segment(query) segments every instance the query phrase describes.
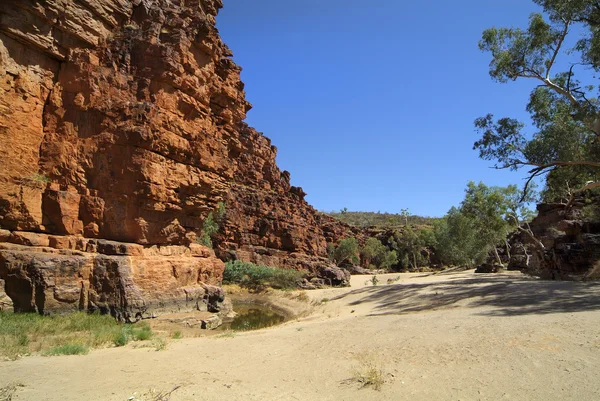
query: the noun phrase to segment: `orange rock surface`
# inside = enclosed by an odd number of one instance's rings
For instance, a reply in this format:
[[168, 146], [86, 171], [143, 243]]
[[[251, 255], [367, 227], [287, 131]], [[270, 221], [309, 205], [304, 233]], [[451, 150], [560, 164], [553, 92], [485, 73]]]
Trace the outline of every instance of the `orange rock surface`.
[[[0, 186], [0, 227], [14, 232], [33, 232], [69, 238], [106, 239], [145, 246], [189, 246], [194, 244], [208, 214], [224, 201], [227, 213], [215, 241], [217, 256], [269, 263], [276, 266], [314, 271], [326, 264], [326, 244], [348, 234], [350, 228], [320, 214], [305, 202], [303, 189], [291, 186], [289, 172], [281, 172], [275, 161], [277, 150], [270, 140], [243, 122], [250, 107], [240, 77], [241, 68], [232, 61], [232, 53], [220, 38], [214, 22], [222, 0], [90, 0], [85, 2], [65, 0], [6, 0], [0, 3]], [[215, 262], [215, 281], [222, 266]]]

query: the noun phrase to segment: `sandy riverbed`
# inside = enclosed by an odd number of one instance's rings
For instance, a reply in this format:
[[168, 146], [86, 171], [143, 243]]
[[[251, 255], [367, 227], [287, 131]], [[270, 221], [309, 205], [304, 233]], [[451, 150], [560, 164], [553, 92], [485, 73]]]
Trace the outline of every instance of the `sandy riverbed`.
[[[13, 383], [21, 383], [13, 400], [124, 400], [151, 390], [168, 391], [178, 386], [170, 400], [549, 400], [600, 400], [597, 373], [600, 369], [600, 283], [549, 282], [531, 279], [516, 273], [497, 275], [477, 275], [467, 272], [444, 275], [402, 274], [398, 282], [389, 285], [386, 280], [399, 275], [381, 275], [379, 286], [365, 285], [369, 277], [353, 277], [352, 288], [320, 290], [307, 293], [315, 304], [312, 315], [269, 329], [223, 336], [170, 340], [166, 350], [127, 347], [96, 350], [85, 356], [27, 357], [17, 361], [0, 363], [0, 387]], [[364, 388], [352, 380], [356, 359], [363, 357], [375, 363], [383, 370], [386, 382], [380, 391]]]

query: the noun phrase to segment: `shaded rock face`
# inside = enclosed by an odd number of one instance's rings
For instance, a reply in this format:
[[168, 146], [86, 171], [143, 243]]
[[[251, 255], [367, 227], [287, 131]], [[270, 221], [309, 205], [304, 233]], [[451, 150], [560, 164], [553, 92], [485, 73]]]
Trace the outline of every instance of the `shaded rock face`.
[[[57, 305], [118, 306], [127, 310], [138, 303], [137, 291], [149, 295], [152, 287], [140, 282], [174, 274], [173, 261], [147, 260], [143, 251], [138, 255], [112, 255], [99, 241], [94, 249], [79, 249], [77, 244], [84, 239], [102, 239], [142, 245], [141, 249], [177, 246], [187, 249], [194, 243], [208, 214], [224, 201], [227, 212], [215, 244], [220, 258], [262, 261], [274, 266], [318, 272], [326, 262], [326, 244], [348, 235], [350, 228], [318, 213], [305, 202], [303, 189], [291, 186], [289, 172], [281, 172], [275, 163], [276, 151], [270, 140], [243, 122], [250, 107], [245, 95], [239, 67], [231, 60], [232, 53], [220, 39], [214, 22], [222, 0], [91, 0], [84, 2], [61, 0], [7, 0], [0, 2], [0, 172], [0, 228], [12, 231], [10, 244], [3, 252], [2, 277], [17, 309], [46, 311]], [[209, 282], [219, 283], [223, 265], [208, 257], [213, 270], [206, 272]], [[71, 277], [72, 287], [53, 287], [57, 277]], [[108, 277], [120, 286], [104, 285], [97, 277]], [[29, 233], [49, 234], [53, 245]], [[143, 265], [151, 275], [137, 276], [137, 266]], [[40, 251], [49, 247], [61, 252]]]
[[[508, 269], [519, 270], [550, 279], [595, 278], [597, 268], [600, 264], [600, 197], [592, 195], [578, 197], [571, 207], [567, 208], [562, 204], [538, 204], [538, 215], [530, 224], [531, 229], [536, 238], [540, 240], [544, 247], [542, 252], [526, 234], [520, 233], [512, 236], [509, 240], [511, 247], [511, 253], [508, 265]], [[506, 259], [506, 251], [502, 252]]]
[[[0, 242], [0, 277], [5, 283], [5, 292], [11, 299], [15, 312], [37, 312], [43, 314], [55, 312], [83, 310], [106, 312], [121, 320], [130, 320], [149, 311], [169, 309], [178, 310], [183, 308], [217, 312], [224, 297], [223, 289], [217, 287], [222, 277], [224, 263], [215, 257], [213, 251], [200, 245], [184, 246], [145, 246], [111, 241], [13, 232], [8, 242]], [[30, 238], [25, 245], [22, 238]]]

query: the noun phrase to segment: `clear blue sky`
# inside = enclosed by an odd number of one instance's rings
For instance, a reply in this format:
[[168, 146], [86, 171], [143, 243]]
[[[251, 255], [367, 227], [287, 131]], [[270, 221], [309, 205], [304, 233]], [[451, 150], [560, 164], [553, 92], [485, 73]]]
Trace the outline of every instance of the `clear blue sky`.
[[515, 173], [490, 169], [491, 163], [480, 160], [471, 145], [479, 138], [473, 127], [473, 119], [491, 112], [498, 116], [526, 118], [525, 105], [534, 82], [495, 83], [488, 76], [489, 55], [480, 52], [477, 45], [483, 30], [492, 26], [526, 26], [529, 14], [540, 9], [529, 0], [481, 1], [470, 0], [409, 2], [394, 0], [382, 0], [372, 3], [355, 0], [224, 0], [225, 6], [216, 21], [224, 40], [234, 52], [234, 60], [243, 67], [242, 78], [246, 85], [247, 99], [255, 106], [248, 114], [247, 122], [270, 138], [279, 150], [277, 162], [281, 169], [290, 171], [292, 184], [303, 187], [308, 194], [306, 199], [319, 210], [337, 210], [397, 212], [406, 207], [413, 215], [442, 216], [451, 206], [460, 204], [468, 180], [482, 181], [489, 185], [522, 184], [526, 171]]

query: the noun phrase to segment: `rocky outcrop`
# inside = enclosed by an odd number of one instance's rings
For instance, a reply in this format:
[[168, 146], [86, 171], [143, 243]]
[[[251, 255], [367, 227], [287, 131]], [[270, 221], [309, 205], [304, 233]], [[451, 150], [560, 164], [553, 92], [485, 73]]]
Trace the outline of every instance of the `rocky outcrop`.
[[6, 294], [11, 298], [15, 312], [37, 312], [43, 314], [55, 312], [82, 310], [110, 313], [121, 320], [131, 320], [138, 316], [158, 310], [170, 310], [193, 309], [217, 313], [224, 298], [223, 290], [219, 287], [224, 265], [210, 249], [196, 244], [188, 246], [150, 246], [69, 236], [56, 236], [13, 231], [8, 238], [9, 242], [0, 242], [0, 279], [4, 280]]
[[[0, 196], [0, 228], [20, 233], [24, 243], [6, 248], [5, 270], [20, 263], [30, 267], [15, 275], [31, 281], [31, 275], [52, 270], [51, 265], [71, 257], [77, 263], [65, 269], [77, 275], [82, 265], [89, 269], [100, 261], [133, 256], [106, 255], [102, 250], [69, 249], [70, 254], [47, 252], [47, 257], [29, 258], [27, 253], [44, 254], [47, 244], [28, 243], [28, 233], [44, 234], [59, 241], [83, 241], [101, 239], [139, 245], [144, 249], [178, 246], [188, 249], [194, 244], [209, 213], [225, 202], [227, 212], [214, 242], [219, 257], [267, 262], [275, 266], [318, 272], [326, 262], [326, 244], [347, 235], [351, 228], [317, 212], [304, 200], [304, 190], [290, 185], [290, 173], [280, 171], [275, 162], [277, 150], [270, 140], [242, 122], [251, 106], [246, 100], [239, 68], [215, 27], [215, 19], [222, 0], [101, 0], [78, 1], [56, 0], [7, 0], [0, 2]], [[43, 291], [46, 300], [42, 309], [29, 301], [30, 289], [14, 308], [47, 310], [58, 297]], [[139, 260], [160, 277], [160, 268], [151, 266]], [[117, 277], [130, 268], [114, 267]], [[105, 255], [109, 258], [81, 255], [76, 252]], [[218, 268], [209, 274], [219, 282]], [[159, 266], [170, 270], [170, 262]]]
[[590, 194], [576, 198], [572, 205], [542, 203], [537, 206], [538, 215], [529, 225], [532, 236], [523, 232], [513, 235], [509, 241], [511, 246], [509, 259], [505, 250], [501, 250], [504, 257], [508, 259], [508, 269], [519, 270], [545, 278], [554, 279], [594, 278], [600, 262], [600, 196]]

